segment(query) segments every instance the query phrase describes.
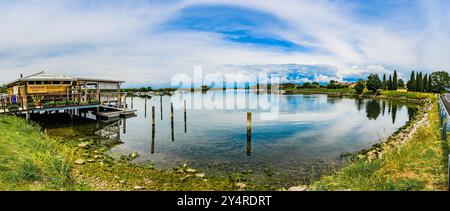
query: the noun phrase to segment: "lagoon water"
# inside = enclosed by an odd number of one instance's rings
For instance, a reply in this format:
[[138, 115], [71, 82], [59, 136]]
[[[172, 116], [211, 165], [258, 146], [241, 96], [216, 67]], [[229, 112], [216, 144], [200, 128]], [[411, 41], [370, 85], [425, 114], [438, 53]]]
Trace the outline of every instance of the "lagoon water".
[[[41, 121], [42, 125], [52, 134], [68, 136], [81, 134], [86, 137], [94, 138], [103, 143], [113, 144], [110, 153], [115, 156], [138, 152], [140, 156], [133, 162], [154, 164], [157, 168], [170, 169], [185, 164], [206, 174], [227, 177], [239, 174], [243, 177], [256, 183], [278, 187], [287, 187], [307, 182], [341, 165], [341, 154], [352, 153], [369, 147], [390, 135], [405, 124], [416, 111], [416, 105], [386, 100], [358, 99], [335, 97], [324, 95], [277, 95], [279, 108], [278, 117], [270, 119], [260, 114], [270, 112], [267, 108], [242, 107], [234, 109], [216, 108], [209, 106], [198, 106], [215, 96], [217, 105], [226, 105], [230, 108], [236, 103], [242, 105], [268, 96], [240, 90], [229, 90], [225, 92], [219, 91], [209, 91], [208, 93], [194, 92], [188, 101], [187, 117], [185, 123], [183, 107], [175, 103], [172, 134], [170, 112], [170, 102], [180, 102], [182, 92], [172, 96], [154, 97], [147, 100], [137, 97], [133, 98], [133, 108], [138, 110], [136, 117], [103, 123], [92, 121], [86, 121], [67, 124], [62, 124], [55, 121]], [[247, 112], [252, 112], [252, 129], [251, 140], [247, 139]], [[155, 106], [156, 123], [154, 132], [152, 128], [152, 106]], [[127, 98], [128, 107], [131, 107], [132, 98]], [[218, 101], [223, 95], [227, 100]], [[160, 100], [162, 100], [162, 114], [160, 108]], [[189, 103], [195, 103], [196, 108]]]

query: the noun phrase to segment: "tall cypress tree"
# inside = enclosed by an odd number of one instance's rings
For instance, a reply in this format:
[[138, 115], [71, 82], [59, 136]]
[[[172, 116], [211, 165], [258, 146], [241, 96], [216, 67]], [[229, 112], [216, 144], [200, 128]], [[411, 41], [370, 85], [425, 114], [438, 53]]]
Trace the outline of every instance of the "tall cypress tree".
[[387, 82], [388, 86], [388, 90], [392, 90], [392, 75], [389, 75], [388, 84]]
[[432, 81], [431, 75], [430, 73], [428, 80], [428, 90], [427, 91], [429, 92], [433, 92]]
[[423, 86], [422, 91], [424, 92], [428, 92], [428, 76], [426, 73], [423, 78]]
[[408, 91], [415, 91], [415, 83], [416, 85], [415, 78], [415, 73], [413, 70], [411, 74], [410, 81], [408, 83]]
[[418, 93], [419, 92], [421, 91], [422, 77], [421, 73], [417, 72], [416, 75], [416, 82], [415, 89]]
[[387, 90], [387, 83], [386, 78], [386, 74], [384, 74], [383, 77], [383, 90]]
[[396, 70], [394, 72], [392, 85], [392, 89], [394, 90], [398, 90], [398, 78]]

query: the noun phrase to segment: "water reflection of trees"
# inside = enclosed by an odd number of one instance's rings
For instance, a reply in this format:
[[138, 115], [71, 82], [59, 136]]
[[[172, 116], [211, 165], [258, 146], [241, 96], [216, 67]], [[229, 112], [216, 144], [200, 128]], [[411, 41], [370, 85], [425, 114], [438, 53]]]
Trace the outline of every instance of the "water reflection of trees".
[[361, 111], [362, 107], [363, 109], [364, 104], [364, 100], [360, 98], [359, 98], [355, 100], [356, 108], [357, 106], [358, 111]]
[[380, 103], [376, 100], [369, 100], [366, 105], [366, 110], [367, 118], [370, 120], [376, 120], [380, 114], [381, 112]]
[[[405, 105], [399, 103], [394, 101], [378, 100], [369, 100], [366, 104], [366, 110], [367, 118], [370, 120], [376, 120], [379, 116], [381, 113], [384, 117], [385, 114], [390, 115], [392, 120], [392, 124], [396, 124], [395, 123], [397, 119], [397, 112], [401, 110], [402, 110], [403, 107], [406, 107], [408, 113], [409, 119], [410, 120], [412, 119], [417, 111], [417, 108]], [[359, 111], [360, 109], [363, 104], [362, 100], [356, 100], [356, 104], [358, 108]]]

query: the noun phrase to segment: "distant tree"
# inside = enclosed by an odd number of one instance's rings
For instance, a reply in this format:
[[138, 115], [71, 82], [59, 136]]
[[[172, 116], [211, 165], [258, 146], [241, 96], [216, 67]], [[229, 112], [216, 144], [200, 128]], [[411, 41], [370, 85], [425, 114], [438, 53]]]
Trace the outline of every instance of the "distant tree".
[[410, 79], [407, 83], [407, 87], [408, 91], [416, 91], [415, 88], [415, 83], [416, 85], [415, 78], [415, 73], [416, 72], [412, 71]]
[[320, 83], [318, 82], [313, 82], [312, 85], [314, 88], [319, 88], [320, 87]]
[[427, 88], [428, 88], [427, 92], [433, 92], [432, 81], [431, 74], [429, 74], [428, 79], [428, 84]]
[[424, 92], [428, 92], [428, 76], [426, 73], [423, 78], [423, 86], [421, 91]]
[[5, 85], [0, 85], [0, 93], [4, 94], [7, 93], [7, 89], [6, 89]]
[[366, 86], [367, 88], [375, 93], [380, 89], [382, 88], [382, 82], [377, 74], [370, 74], [366, 83]]
[[365, 83], [365, 81], [361, 80], [359, 80], [356, 85], [355, 88], [356, 93], [361, 94], [362, 94], [366, 86]]
[[397, 87], [401, 89], [403, 89], [405, 86], [404, 81], [401, 79], [399, 79], [398, 82]]
[[305, 82], [302, 86], [302, 88], [313, 88], [312, 84], [309, 82]]
[[398, 78], [396, 70], [395, 69], [392, 81], [392, 90], [398, 90]]
[[387, 90], [387, 83], [386, 78], [386, 74], [383, 74], [383, 90]]
[[422, 73], [417, 72], [416, 75], [416, 84], [415, 88], [417, 92], [421, 92], [422, 84]]
[[450, 77], [448, 72], [442, 71], [438, 71], [440, 72], [435, 72], [431, 73], [431, 77], [433, 92], [439, 93], [443, 93], [447, 90], [446, 89], [450, 87]]
[[388, 86], [387, 90], [392, 90], [392, 75], [389, 75]]

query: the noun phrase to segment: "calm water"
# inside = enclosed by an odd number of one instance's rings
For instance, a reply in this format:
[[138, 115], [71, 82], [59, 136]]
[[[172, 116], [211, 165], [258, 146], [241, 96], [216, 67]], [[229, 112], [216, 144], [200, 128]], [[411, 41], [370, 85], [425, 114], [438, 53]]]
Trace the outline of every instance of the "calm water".
[[[187, 109], [187, 119], [185, 123], [183, 108], [178, 108], [177, 103], [174, 109], [173, 136], [171, 127], [170, 108], [171, 99], [180, 99], [181, 94], [162, 97], [162, 121], [160, 107], [160, 96], [148, 99], [146, 107], [144, 98], [133, 98], [133, 107], [138, 110], [137, 116], [107, 123], [92, 121], [73, 122], [69, 124], [62, 124], [58, 121], [40, 121], [48, 131], [57, 135], [94, 137], [103, 143], [113, 144], [110, 153], [114, 155], [126, 155], [132, 152], [138, 152], [141, 156], [134, 162], [150, 162], [163, 169], [169, 169], [185, 163], [209, 175], [227, 175], [251, 170], [252, 174], [244, 175], [249, 179], [259, 183], [286, 187], [309, 181], [330, 169], [340, 165], [340, 154], [355, 152], [369, 147], [390, 135], [405, 124], [416, 111], [415, 105], [392, 101], [382, 100], [340, 98], [323, 95], [279, 95], [279, 114], [277, 119], [262, 119], [260, 113], [269, 112], [265, 109], [251, 109], [247, 108], [237, 109]], [[224, 94], [238, 104], [247, 101], [256, 100], [266, 96], [242, 91], [228, 91]], [[248, 111], [253, 112], [251, 140], [247, 140], [246, 121]], [[220, 93], [210, 91], [208, 95], [196, 93], [191, 98], [195, 103], [204, 102], [211, 97], [211, 93]], [[156, 126], [153, 134], [152, 127], [152, 106], [155, 106]], [[217, 104], [234, 105], [230, 100], [224, 100]], [[131, 97], [126, 101], [131, 107]]]

